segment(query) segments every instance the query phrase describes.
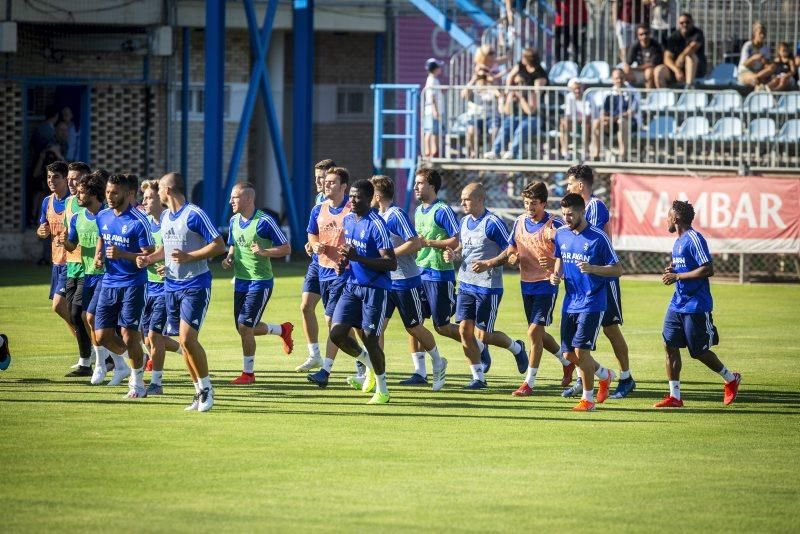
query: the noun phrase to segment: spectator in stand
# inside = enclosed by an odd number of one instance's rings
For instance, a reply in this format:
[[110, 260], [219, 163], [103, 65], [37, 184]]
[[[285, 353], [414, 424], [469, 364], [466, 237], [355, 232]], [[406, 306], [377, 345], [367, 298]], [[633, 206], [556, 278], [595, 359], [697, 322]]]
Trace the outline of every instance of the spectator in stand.
[[[535, 115], [537, 108], [537, 96], [535, 91], [525, 84], [525, 80], [518, 74], [514, 79], [514, 86], [508, 89], [505, 103], [507, 115], [514, 115], [514, 127], [511, 145], [508, 151], [502, 154], [502, 159], [520, 159], [522, 155], [522, 148], [529, 145], [528, 141], [532, 135], [536, 134], [538, 130], [538, 122]], [[527, 152], [530, 158], [530, 146]]]
[[67, 147], [64, 160], [70, 162], [79, 160], [79, 148], [78, 144], [79, 138], [79, 133], [73, 120], [74, 116], [70, 106], [64, 106], [60, 112], [61, 122], [67, 123], [68, 131]]
[[702, 30], [694, 25], [693, 17], [688, 13], [681, 13], [678, 22], [679, 29], [670, 36], [665, 49], [663, 65], [658, 66], [655, 71], [656, 87], [665, 88], [674, 83], [684, 84], [688, 88], [694, 88], [696, 78], [704, 75], [706, 71], [705, 40]]
[[[566, 160], [573, 159], [570, 155], [569, 148], [570, 133], [576, 135], [579, 139], [583, 137], [588, 130], [591, 113], [588, 103], [583, 100], [583, 86], [577, 79], [573, 78], [567, 84], [569, 91], [566, 96], [564, 106], [564, 115], [561, 117], [559, 125], [559, 134], [560, 152], [562, 159]], [[584, 159], [584, 154], [577, 154], [576, 159]]]
[[616, 134], [618, 141], [618, 155], [623, 162], [626, 157], [630, 132], [638, 127], [637, 117], [639, 110], [639, 102], [638, 93], [634, 90], [624, 80], [624, 72], [620, 69], [614, 69], [611, 74], [613, 87], [611, 93], [605, 97], [599, 117], [593, 120], [592, 127], [592, 141], [590, 147], [591, 159], [595, 160], [599, 158], [601, 143], [601, 136], [608, 134], [608, 145], [612, 144], [609, 140]]
[[55, 137], [55, 126], [59, 119], [59, 111], [57, 107], [53, 105], [49, 105], [46, 109], [45, 114], [45, 121], [38, 126], [31, 137], [32, 154], [34, 158], [38, 158], [43, 150], [45, 150], [53, 141]]
[[676, 30], [678, 9], [676, 0], [644, 0], [645, 4], [649, 4], [651, 13], [650, 24], [650, 28], [652, 32], [652, 38], [662, 45], [665, 45], [669, 36]]
[[541, 61], [538, 51], [533, 48], [525, 48], [522, 53], [521, 60], [510, 70], [507, 80], [507, 86], [513, 85], [514, 78], [518, 75], [523, 79], [524, 85], [532, 87], [535, 86], [546, 86], [548, 82], [548, 74]]
[[497, 55], [495, 49], [487, 44], [482, 44], [476, 51], [474, 55], [474, 74], [485, 76], [486, 81], [489, 85], [493, 85], [500, 79], [501, 73], [497, 63]]
[[641, 86], [642, 84], [648, 89], [655, 87], [655, 81], [654, 74], [655, 68], [663, 63], [663, 49], [659, 43], [651, 38], [650, 31], [646, 25], [640, 24], [637, 28], [637, 42], [630, 47], [627, 54], [626, 61], [622, 68], [625, 74], [626, 80], [634, 85]]
[[751, 40], [744, 43], [741, 52], [739, 65], [738, 80], [742, 85], [756, 88], [756, 90], [763, 90], [771, 78], [775, 70], [775, 66], [771, 63], [770, 48], [765, 41], [766, 33], [763, 24], [759, 22], [755, 22], [752, 27]]
[[[556, 61], [572, 60], [580, 65], [584, 64], [587, 37], [588, 11], [584, 0], [558, 0], [556, 4], [555, 27], [555, 51]], [[572, 49], [570, 54], [570, 45]]]
[[482, 73], [476, 73], [469, 81], [466, 88], [461, 91], [461, 97], [468, 101], [467, 108], [469, 119], [466, 135], [466, 146], [468, 158], [477, 158], [482, 146], [488, 145], [489, 139], [500, 123], [499, 109], [500, 91], [489, 83], [488, 76]]
[[55, 128], [55, 136], [48, 146], [41, 152], [34, 170], [34, 176], [45, 175], [47, 166], [57, 161], [65, 161], [64, 155], [67, 150], [67, 144], [69, 136], [69, 131], [68, 124], [62, 121], [57, 124]]
[[443, 113], [443, 93], [439, 90], [440, 84], [439, 77], [442, 70], [443, 62], [434, 58], [430, 58], [426, 61], [425, 68], [428, 73], [424, 89], [423, 130], [423, 157], [436, 157], [438, 152], [438, 136], [441, 130], [441, 124]]
[[789, 44], [785, 42], [778, 43], [776, 51], [776, 57], [773, 63], [775, 69], [773, 78], [767, 83], [767, 87], [772, 91], [788, 91], [797, 89], [798, 86], [796, 78], [797, 72], [797, 66]]
[[625, 62], [628, 49], [636, 42], [636, 29], [639, 24], [649, 24], [650, 14], [648, 5], [644, 3], [644, 0], [612, 0], [612, 10], [616, 13], [615, 28], [615, 33], [617, 40], [620, 61]]

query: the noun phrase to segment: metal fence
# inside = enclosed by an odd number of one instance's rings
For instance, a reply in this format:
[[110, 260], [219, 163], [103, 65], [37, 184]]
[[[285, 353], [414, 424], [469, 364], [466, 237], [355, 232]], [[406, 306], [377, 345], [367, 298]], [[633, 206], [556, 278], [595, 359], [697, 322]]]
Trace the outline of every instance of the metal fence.
[[453, 160], [484, 163], [499, 159], [520, 163], [549, 165], [561, 161], [584, 161], [598, 165], [611, 164], [618, 168], [642, 169], [656, 165], [660, 171], [687, 172], [731, 171], [794, 172], [800, 163], [800, 92], [780, 93], [752, 93], [745, 98], [734, 90], [662, 90], [591, 88], [584, 92], [581, 88], [543, 87], [505, 87], [473, 84], [424, 89], [422, 99], [427, 97], [426, 91], [436, 91], [435, 98], [445, 111], [445, 118], [434, 125], [438, 148], [434, 162]]

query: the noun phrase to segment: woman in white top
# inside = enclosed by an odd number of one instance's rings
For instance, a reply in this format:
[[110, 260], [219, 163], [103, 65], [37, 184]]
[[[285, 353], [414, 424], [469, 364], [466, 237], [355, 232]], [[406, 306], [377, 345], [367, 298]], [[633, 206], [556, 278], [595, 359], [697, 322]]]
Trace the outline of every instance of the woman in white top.
[[754, 22], [752, 29], [752, 35], [751, 40], [746, 42], [743, 46], [740, 58], [738, 79], [741, 84], [748, 86], [759, 88], [768, 82], [774, 73], [775, 67], [770, 60], [770, 50], [765, 41], [766, 33], [763, 25], [759, 22]]

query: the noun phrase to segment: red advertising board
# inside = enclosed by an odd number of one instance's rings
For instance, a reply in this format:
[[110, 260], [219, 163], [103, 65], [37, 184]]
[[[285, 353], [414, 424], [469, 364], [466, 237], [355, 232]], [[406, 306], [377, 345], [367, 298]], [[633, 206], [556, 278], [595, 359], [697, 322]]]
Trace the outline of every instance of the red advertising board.
[[675, 239], [667, 230], [667, 215], [674, 200], [687, 200], [693, 204], [696, 213], [693, 226], [705, 236], [713, 253], [800, 253], [800, 178], [730, 177], [649, 176], [617, 174], [612, 177], [612, 229], [614, 246], [619, 250], [670, 252]]

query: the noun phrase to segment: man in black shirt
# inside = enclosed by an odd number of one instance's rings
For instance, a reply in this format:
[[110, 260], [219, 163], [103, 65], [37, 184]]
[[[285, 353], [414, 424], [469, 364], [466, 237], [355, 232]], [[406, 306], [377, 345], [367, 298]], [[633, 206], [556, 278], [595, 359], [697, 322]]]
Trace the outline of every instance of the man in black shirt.
[[697, 77], [703, 76], [706, 71], [706, 63], [704, 34], [700, 28], [695, 27], [691, 15], [687, 13], [682, 13], [678, 20], [679, 29], [668, 39], [664, 57], [664, 64], [656, 68], [655, 72], [656, 84], [658, 88], [668, 87], [673, 82], [684, 84], [688, 88], [693, 88]]
[[646, 25], [642, 24], [636, 27], [637, 42], [630, 46], [627, 51], [626, 62], [623, 66], [623, 71], [628, 82], [638, 86], [644, 85], [647, 89], [652, 89], [655, 85], [654, 71], [657, 66], [663, 64], [663, 49], [660, 44], [651, 38], [649, 29]]

